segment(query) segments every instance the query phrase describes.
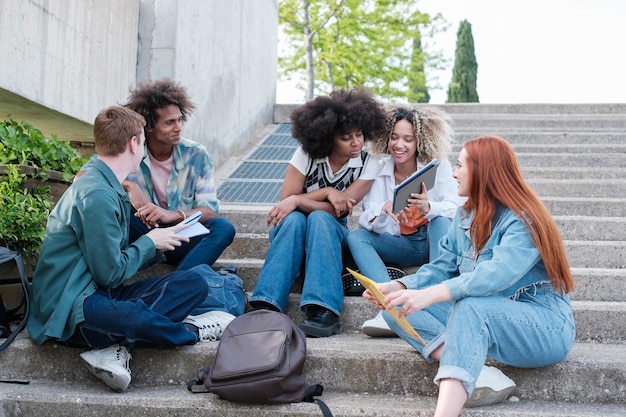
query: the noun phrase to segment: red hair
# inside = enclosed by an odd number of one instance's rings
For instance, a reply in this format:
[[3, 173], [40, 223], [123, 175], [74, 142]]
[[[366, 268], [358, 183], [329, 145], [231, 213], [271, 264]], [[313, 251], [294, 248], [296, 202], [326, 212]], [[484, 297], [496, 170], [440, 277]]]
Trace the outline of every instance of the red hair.
[[574, 281], [570, 270], [560, 232], [547, 209], [536, 194], [525, 181], [511, 145], [499, 136], [481, 136], [465, 143], [464, 148], [467, 154], [466, 162], [469, 175], [469, 195], [464, 207], [468, 212], [474, 211], [474, 217], [470, 229], [470, 233], [473, 245], [477, 254], [484, 247], [492, 232], [492, 220], [496, 211], [496, 202], [499, 202], [513, 211], [527, 226], [537, 247], [553, 286], [558, 290], [567, 293], [574, 289]]

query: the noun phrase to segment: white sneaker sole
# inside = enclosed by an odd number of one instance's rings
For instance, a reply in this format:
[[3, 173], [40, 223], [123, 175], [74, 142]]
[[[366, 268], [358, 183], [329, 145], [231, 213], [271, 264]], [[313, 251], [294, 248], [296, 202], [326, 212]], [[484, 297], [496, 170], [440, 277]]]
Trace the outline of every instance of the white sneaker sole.
[[376, 326], [369, 326], [364, 324], [361, 329], [362, 333], [368, 336], [373, 337], [388, 337], [386, 338], [395, 337], [399, 336], [392, 330], [388, 328], [383, 328]]
[[85, 365], [90, 372], [95, 376], [102, 381], [112, 390], [119, 393], [124, 391], [130, 383], [130, 377], [127, 381], [126, 375], [114, 374], [112, 371], [101, 368], [91, 364], [83, 357]]
[[500, 403], [506, 400], [512, 393], [516, 387], [514, 384], [513, 386], [507, 387], [501, 390], [497, 391], [489, 387], [479, 387], [475, 389], [470, 397], [466, 402], [464, 406], [466, 408], [481, 407]]

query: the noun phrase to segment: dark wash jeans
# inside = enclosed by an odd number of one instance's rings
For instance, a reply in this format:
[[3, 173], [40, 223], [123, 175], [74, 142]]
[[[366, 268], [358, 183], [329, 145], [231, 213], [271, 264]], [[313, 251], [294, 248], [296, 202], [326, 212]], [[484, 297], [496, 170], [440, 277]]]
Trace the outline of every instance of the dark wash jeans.
[[153, 277], [108, 290], [101, 288], [86, 298], [83, 305], [85, 320], [76, 329], [71, 339], [59, 343], [69, 346], [95, 348], [107, 347], [117, 343], [132, 349], [136, 347], [153, 347], [166, 348], [197, 343], [197, 334], [188, 329], [182, 322], [185, 317], [215, 310], [227, 311], [235, 315], [242, 314], [245, 306], [245, 297], [241, 280], [236, 275], [216, 273], [208, 265], [200, 265], [189, 270], [175, 271], [162, 277]]
[[[213, 265], [222, 253], [233, 241], [235, 234], [235, 228], [229, 220], [218, 217], [205, 222], [204, 225], [212, 232], [207, 235], [199, 236], [191, 238], [189, 243], [184, 243], [172, 251], [164, 252], [167, 263], [173, 264], [177, 265], [177, 270], [189, 269], [200, 264]], [[133, 214], [131, 217], [129, 237], [129, 243], [133, 242], [141, 236], [149, 232], [149, 230], [142, 221]]]

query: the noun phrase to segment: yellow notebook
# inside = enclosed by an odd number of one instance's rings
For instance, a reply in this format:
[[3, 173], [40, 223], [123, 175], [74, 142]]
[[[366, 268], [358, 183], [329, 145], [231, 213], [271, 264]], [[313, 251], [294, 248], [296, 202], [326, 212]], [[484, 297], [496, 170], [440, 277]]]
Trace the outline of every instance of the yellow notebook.
[[[405, 318], [400, 316], [398, 310], [394, 307], [386, 309], [402, 329], [425, 346], [428, 346], [419, 334], [411, 326]], [[377, 287], [375, 282], [359, 273], [354, 271], [349, 268], [346, 268], [354, 277], [360, 281], [365, 288], [369, 290], [379, 303], [382, 305], [385, 297]]]

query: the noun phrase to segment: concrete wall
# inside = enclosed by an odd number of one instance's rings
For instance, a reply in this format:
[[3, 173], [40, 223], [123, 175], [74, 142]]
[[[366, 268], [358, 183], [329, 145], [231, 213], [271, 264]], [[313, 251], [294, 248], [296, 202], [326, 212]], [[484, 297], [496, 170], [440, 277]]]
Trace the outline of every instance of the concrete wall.
[[140, 0], [0, 0], [0, 87], [34, 102], [87, 123], [92, 123], [96, 115], [103, 107], [118, 102], [135, 82], [137, 55], [137, 38]]
[[276, 84], [277, 54], [278, 0], [141, 0], [138, 65], [137, 70], [137, 81], [154, 80], [166, 76], [171, 77], [185, 86], [197, 108], [185, 126], [184, 136], [198, 141], [205, 145], [218, 166], [227, 159], [229, 155], [245, 146], [245, 142], [272, 121]]

